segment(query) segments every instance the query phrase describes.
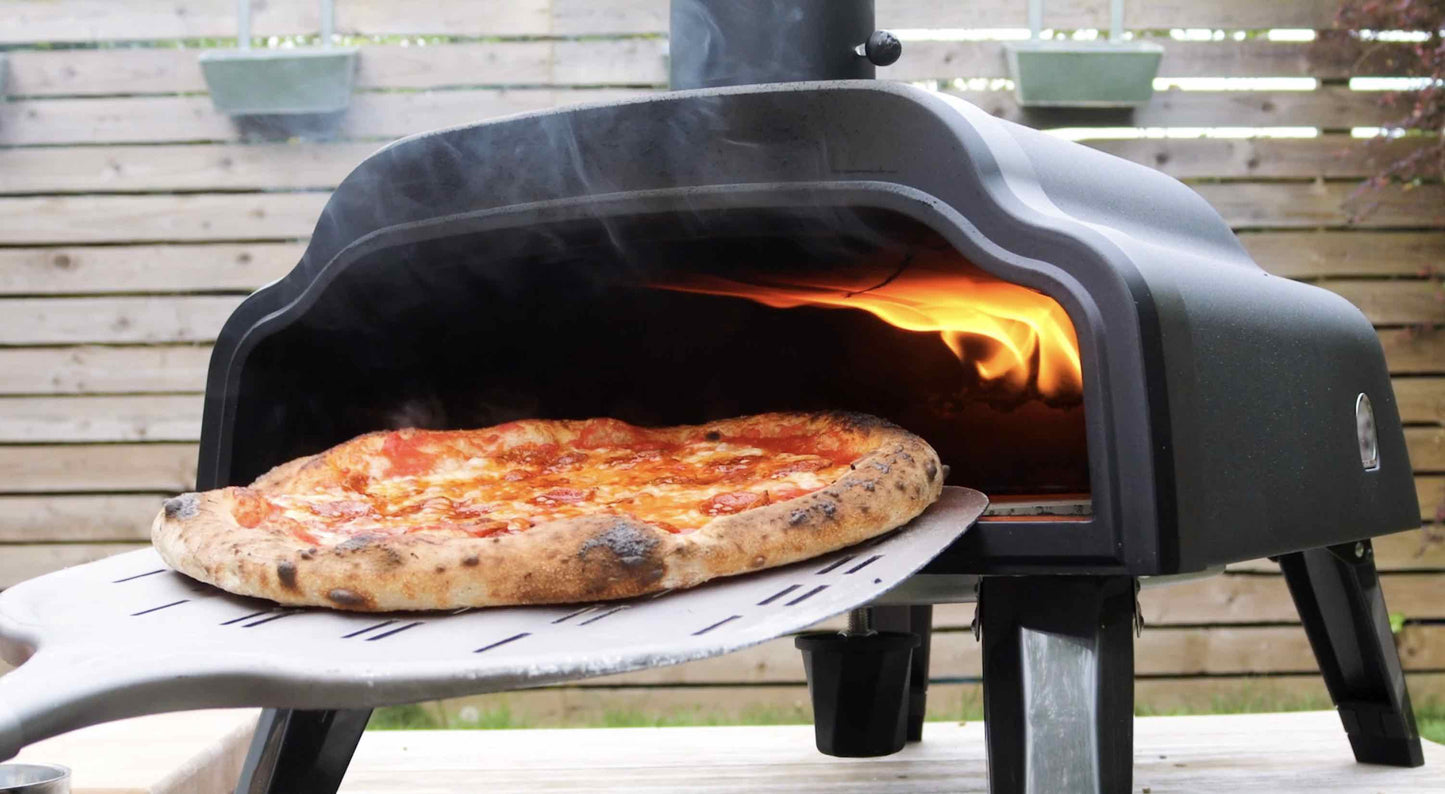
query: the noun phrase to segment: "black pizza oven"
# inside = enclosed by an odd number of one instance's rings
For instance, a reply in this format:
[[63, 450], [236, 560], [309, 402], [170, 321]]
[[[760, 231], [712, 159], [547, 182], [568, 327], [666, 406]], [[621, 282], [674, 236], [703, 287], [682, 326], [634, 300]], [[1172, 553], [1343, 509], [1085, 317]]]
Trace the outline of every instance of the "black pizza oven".
[[[418, 135], [388, 146], [360, 165], [334, 193], [297, 268], [248, 299], [225, 324], [210, 363], [198, 487], [245, 483], [276, 463], [385, 426], [471, 427], [515, 419], [611, 416], [642, 424], [693, 423], [756, 411], [836, 408], [880, 414], [928, 438], [950, 468], [949, 481], [1038, 508], [983, 519], [923, 575], [967, 599], [978, 584], [993, 791], [1122, 791], [1130, 781], [1133, 649], [1138, 578], [1194, 573], [1266, 555], [1279, 558], [1359, 760], [1418, 765], [1421, 753], [1367, 538], [1417, 526], [1419, 513], [1398, 413], [1377, 335], [1359, 311], [1335, 294], [1265, 273], [1201, 196], [1163, 174], [993, 117], [964, 102], [904, 85], [872, 81], [874, 66], [898, 57], [896, 40], [874, 29], [871, 0], [739, 3], [673, 0], [672, 76], [676, 91], [630, 101], [560, 109]], [[875, 621], [927, 635], [927, 605], [877, 607]], [[914, 661], [913, 732], [921, 723], [927, 644]]]

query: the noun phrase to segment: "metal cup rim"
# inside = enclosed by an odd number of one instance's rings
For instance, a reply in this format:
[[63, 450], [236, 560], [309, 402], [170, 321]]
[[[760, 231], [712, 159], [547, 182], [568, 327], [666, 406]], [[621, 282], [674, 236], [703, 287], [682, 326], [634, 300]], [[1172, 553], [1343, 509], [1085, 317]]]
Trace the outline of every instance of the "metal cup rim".
[[52, 784], [69, 779], [73, 771], [69, 767], [60, 764], [37, 762], [21, 762], [17, 763], [0, 763], [0, 772], [6, 769], [21, 769], [42, 770], [51, 774], [50, 776], [21, 783], [8, 783], [0, 778], [0, 793], [14, 791], [25, 791], [26, 787]]

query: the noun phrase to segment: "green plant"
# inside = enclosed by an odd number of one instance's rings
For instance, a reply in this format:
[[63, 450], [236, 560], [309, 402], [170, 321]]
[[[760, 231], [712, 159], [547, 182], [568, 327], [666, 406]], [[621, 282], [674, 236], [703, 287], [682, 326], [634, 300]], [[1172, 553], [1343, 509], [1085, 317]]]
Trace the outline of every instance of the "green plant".
[[[1326, 49], [1344, 49], [1354, 54], [1355, 72], [1397, 74], [1419, 78], [1419, 85], [1410, 90], [1385, 92], [1381, 100], [1396, 116], [1382, 126], [1399, 134], [1427, 136], [1431, 139], [1390, 162], [1364, 184], [1365, 189], [1376, 189], [1392, 183], [1408, 187], [1445, 177], [1445, 69], [1445, 45], [1440, 34], [1445, 27], [1445, 0], [1343, 0], [1336, 17], [1336, 27], [1342, 31], [1320, 39]], [[1411, 42], [1384, 41], [1378, 36], [1364, 36], [1363, 31], [1404, 31], [1415, 34]]]

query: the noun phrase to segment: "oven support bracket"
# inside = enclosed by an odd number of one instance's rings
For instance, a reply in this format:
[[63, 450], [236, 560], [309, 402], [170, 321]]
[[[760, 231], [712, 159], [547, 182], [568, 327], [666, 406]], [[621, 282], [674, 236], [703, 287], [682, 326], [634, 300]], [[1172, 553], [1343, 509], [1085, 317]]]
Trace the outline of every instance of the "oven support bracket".
[[989, 576], [982, 579], [978, 607], [982, 632], [985, 724], [991, 794], [1104, 794], [1131, 790], [1133, 751], [1133, 644], [1136, 628], [1136, 579], [1125, 576]]
[[371, 709], [317, 710], [266, 709], [262, 712], [234, 794], [286, 794], [290, 792], [305, 792], [309, 794], [336, 794], [371, 713]]
[[1281, 555], [1278, 560], [1332, 699], [1336, 704], [1357, 762], [1412, 767], [1423, 765], [1422, 749], [1369, 540]]
[[914, 648], [911, 659], [907, 708], [907, 742], [921, 741], [926, 712], [933, 605], [920, 605], [870, 607], [873, 626], [877, 631], [911, 633], [920, 636], [921, 644]]

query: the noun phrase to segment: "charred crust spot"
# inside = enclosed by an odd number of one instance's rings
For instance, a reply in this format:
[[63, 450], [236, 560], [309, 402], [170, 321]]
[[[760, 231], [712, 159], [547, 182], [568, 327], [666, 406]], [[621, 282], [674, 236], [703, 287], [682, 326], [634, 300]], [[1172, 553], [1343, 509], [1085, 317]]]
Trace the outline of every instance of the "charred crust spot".
[[344, 607], [374, 607], [374, 600], [368, 595], [343, 588], [333, 588], [327, 592], [326, 597], [335, 604]]
[[443, 573], [447, 570], [446, 566], [442, 565], [436, 565], [434, 571], [439, 574]]
[[300, 559], [309, 560], [313, 559], [318, 551], [317, 547], [310, 547], [299, 552]]
[[659, 540], [653, 533], [642, 530], [635, 524], [618, 521], [609, 528], [584, 542], [578, 550], [578, 557], [585, 560], [593, 549], [605, 548], [621, 563], [626, 566], [636, 566], [647, 562]]
[[475, 567], [479, 565], [479, 559], [475, 554], [462, 558], [461, 565], [465, 567]]
[[881, 472], [886, 474], [891, 472], [891, 467], [887, 462], [879, 460], [872, 463], [872, 467]]
[[342, 542], [335, 547], [339, 551], [348, 552], [357, 551], [366, 548], [380, 536], [370, 534], [358, 534]]
[[933, 480], [937, 477], [938, 471], [938, 466], [931, 460], [925, 464], [924, 471], [929, 481]]
[[835, 520], [838, 511], [836, 503], [824, 501], [819, 504], [819, 508], [826, 519], [831, 520]]
[[190, 519], [197, 514], [199, 507], [198, 493], [186, 493], [167, 500], [163, 504], [163, 510], [166, 517], [172, 519]]
[[858, 505], [859, 512], [866, 515], [871, 512], [871, 508], [866, 504]]
[[906, 484], [901, 480], [893, 482], [895, 489], [901, 492], [906, 490]]
[[721, 440], [722, 436], [720, 432], [716, 430], [710, 430], [705, 433], [704, 437], [705, 441], [714, 442]]
[[802, 509], [796, 509], [790, 513], [788, 520], [789, 526], [796, 526], [807, 520], [807, 512]]
[[280, 561], [276, 567], [276, 571], [278, 580], [282, 586], [293, 591], [297, 589], [297, 568], [294, 562], [288, 561]]

